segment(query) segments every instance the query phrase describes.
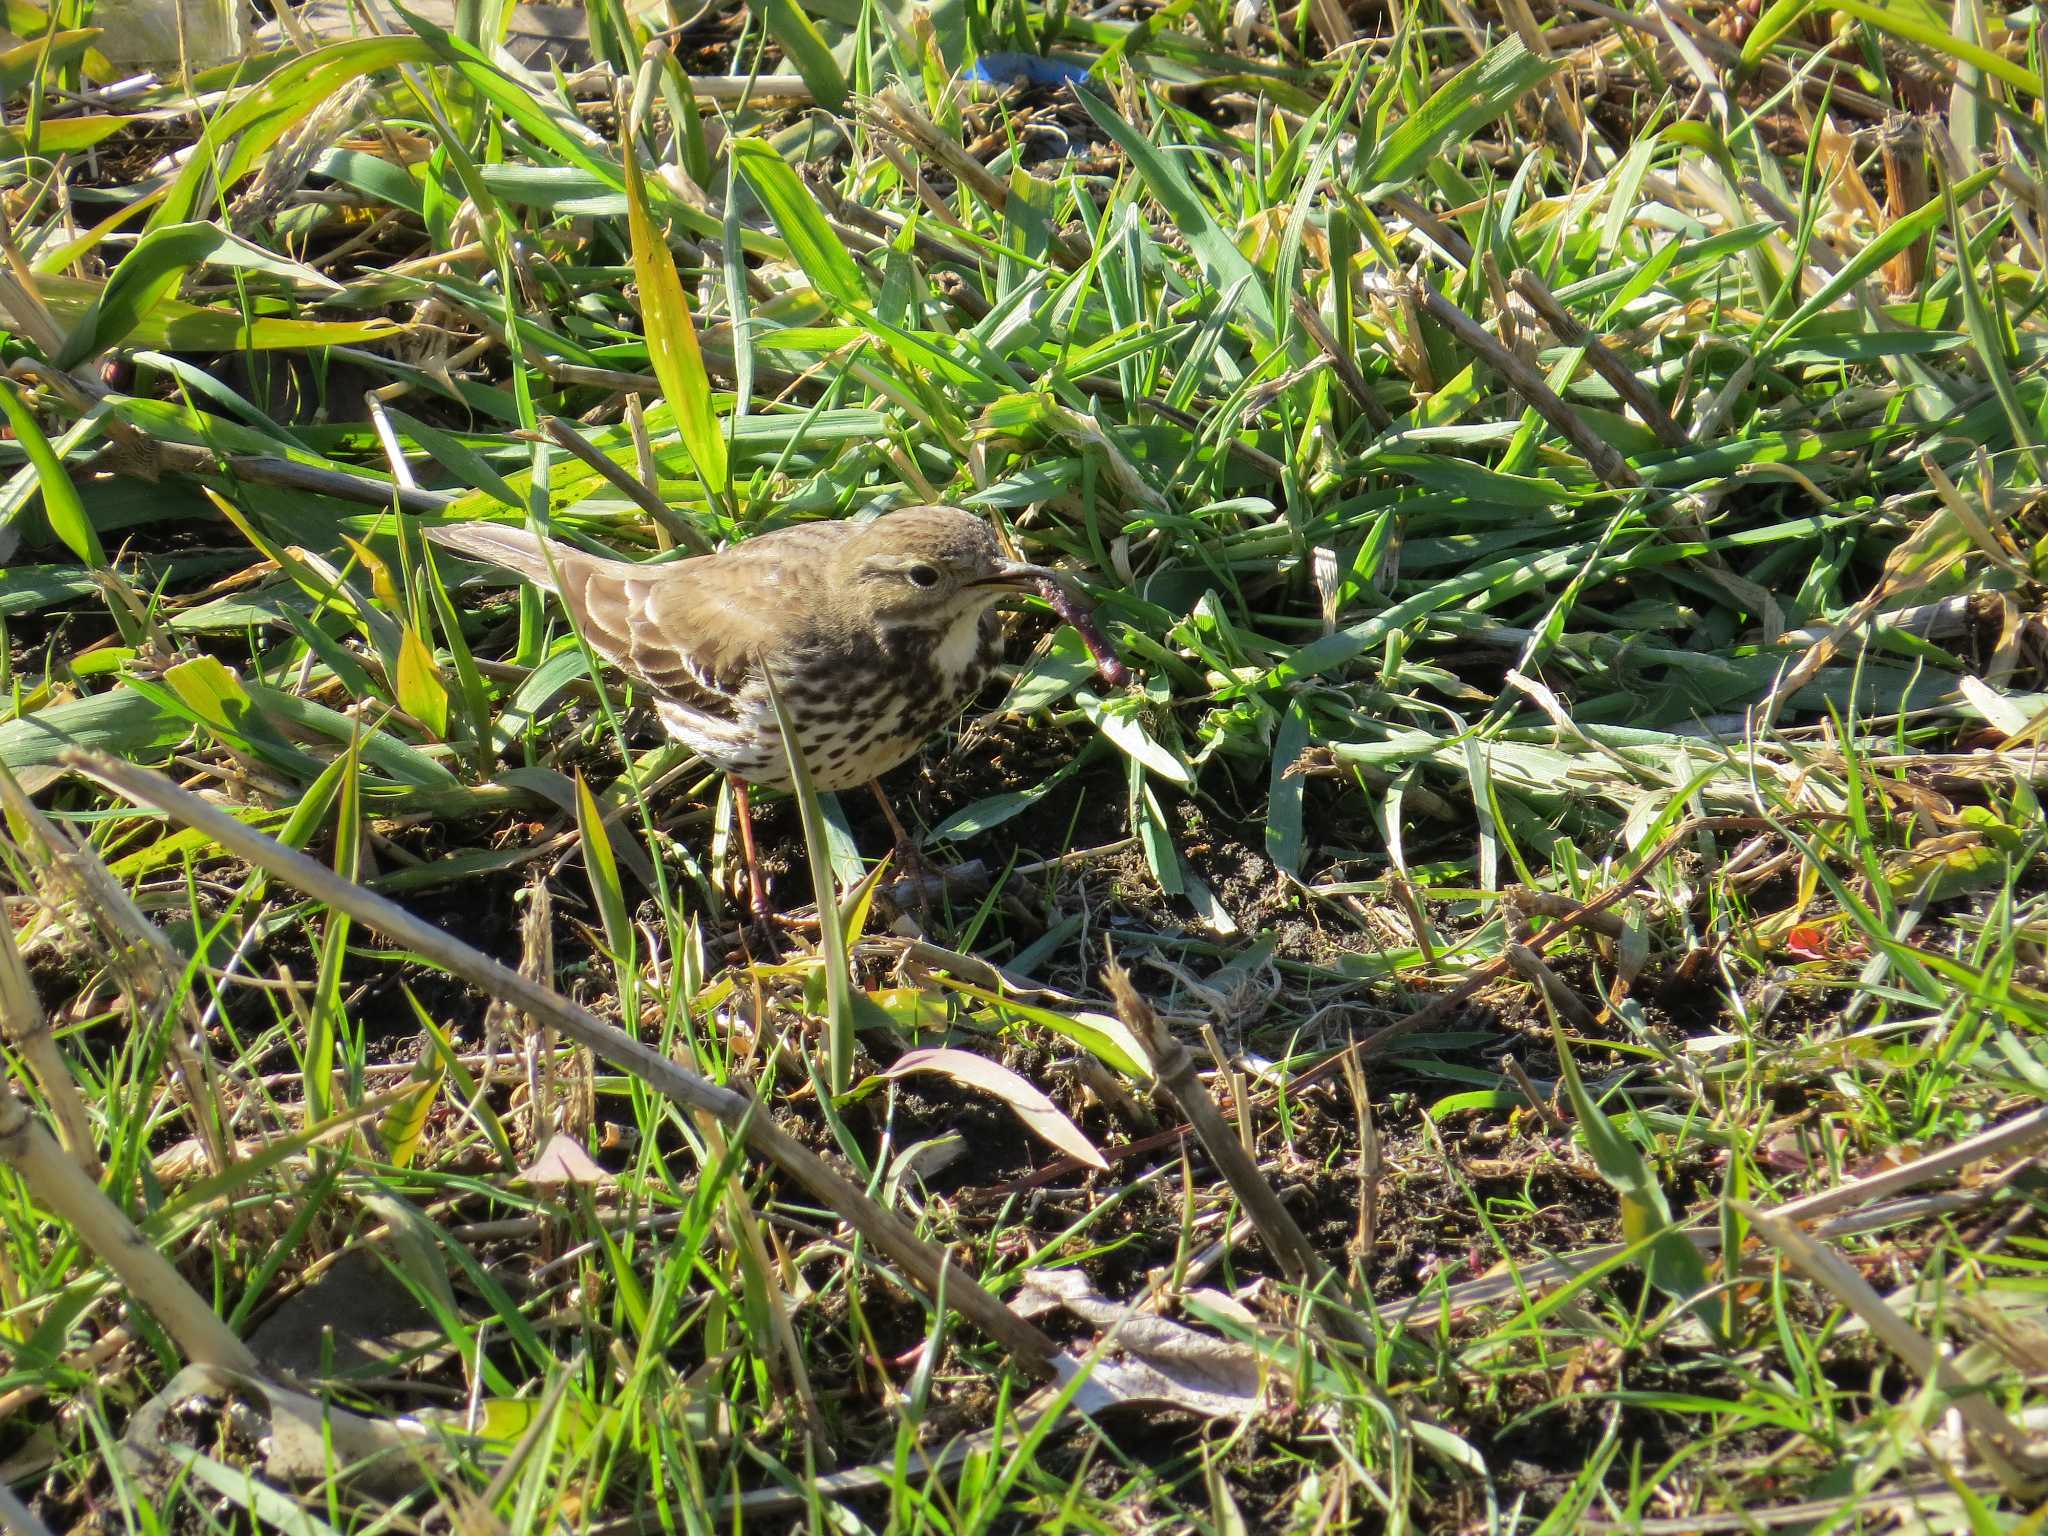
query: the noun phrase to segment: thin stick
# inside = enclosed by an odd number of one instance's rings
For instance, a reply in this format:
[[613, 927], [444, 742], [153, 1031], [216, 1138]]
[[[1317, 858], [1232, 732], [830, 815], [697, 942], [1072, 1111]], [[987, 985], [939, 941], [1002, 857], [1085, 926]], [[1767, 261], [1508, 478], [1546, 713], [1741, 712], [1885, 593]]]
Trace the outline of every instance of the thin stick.
[[1193, 1053], [1169, 1032], [1150, 1005], [1136, 991], [1123, 968], [1112, 959], [1103, 976], [1120, 1015], [1148, 1055], [1156, 1083], [1173, 1098], [1287, 1278], [1312, 1293], [1324, 1315], [1367, 1348], [1377, 1347], [1371, 1331], [1348, 1305], [1345, 1289], [1278, 1197], [1239, 1136], [1223, 1116], [1196, 1071]]
[[158, 774], [101, 753], [73, 750], [64, 754], [64, 765], [99, 780], [133, 801], [164, 812], [272, 875], [556, 1029], [691, 1110], [710, 1115], [878, 1247], [925, 1296], [936, 1303], [941, 1293], [966, 1319], [1010, 1351], [1023, 1370], [1050, 1378], [1055, 1347], [1050, 1338], [954, 1266], [951, 1256], [922, 1241], [900, 1217], [883, 1207], [781, 1129], [756, 1101], [678, 1066], [657, 1050], [373, 893], [354, 885], [324, 866], [243, 824]]
[[1354, 1275], [1360, 1285], [1369, 1287], [1374, 1266], [1382, 1159], [1379, 1139], [1369, 1100], [1369, 1091], [1363, 1068], [1356, 1057], [1346, 1056], [1345, 1073], [1359, 1132], [1360, 1157], [1358, 1174], [1359, 1202]]
[[[1773, 1206], [1765, 1214], [1783, 1223], [1797, 1223], [1876, 1202], [1981, 1161], [2012, 1154], [2048, 1136], [2048, 1108], [2035, 1110], [1906, 1164]], [[1492, 1275], [1453, 1286], [1439, 1296], [1417, 1295], [1382, 1306], [1388, 1316], [1420, 1304], [1426, 1316], [1417, 1326], [1433, 1327], [1438, 1300], [1455, 1312], [1507, 1300], [1524, 1292], [1533, 1293], [1567, 1281], [1625, 1251], [1626, 1244], [1608, 1244], [1533, 1262], [1513, 1274]], [[1981, 1181], [1962, 1195], [1926, 1197], [1838, 1217], [1816, 1229], [1822, 1237], [1844, 1236], [1953, 1209], [1967, 1209], [1987, 1197], [1991, 1184]], [[1707, 1252], [1717, 1249], [1723, 1236], [1718, 1226], [1684, 1228], [1684, 1236]]]
[[1504, 948], [1504, 955], [1513, 970], [1525, 980], [1538, 987], [1580, 1033], [1589, 1033], [1597, 1028], [1597, 1019], [1589, 1005], [1530, 948], [1522, 944], [1510, 943]]
[[1617, 489], [1640, 489], [1643, 481], [1612, 445], [1604, 440], [1553, 391], [1540, 372], [1507, 349], [1476, 320], [1437, 291], [1429, 282], [1397, 283], [1378, 274], [1363, 275], [1370, 288], [1395, 301], [1407, 294], [1490, 368], [1578, 450], [1592, 470], [1605, 484]]
[[542, 420], [541, 427], [549, 438], [599, 474], [614, 488], [634, 502], [686, 549], [695, 555], [710, 554], [712, 547], [700, 531], [661, 501], [650, 486], [635, 478], [561, 418], [550, 416]]
[[1175, 1098], [1210, 1156], [1257, 1227], [1262, 1240], [1289, 1279], [1297, 1283], [1317, 1283], [1329, 1272], [1326, 1265], [1261, 1173], [1241, 1139], [1224, 1118], [1196, 1072], [1194, 1058], [1187, 1046], [1169, 1033], [1149, 1004], [1137, 993], [1124, 969], [1113, 961], [1105, 968], [1104, 979], [1119, 1012], [1148, 1055], [1157, 1083]]
[[749, 794], [745, 781], [737, 774], [728, 775], [748, 883], [749, 912], [756, 921], [765, 921], [774, 915], [774, 906], [769, 897], [758, 861], [752, 823]]
[[1529, 1077], [1526, 1071], [1512, 1054], [1504, 1059], [1503, 1064], [1507, 1075], [1548, 1129], [1554, 1134], [1566, 1134], [1570, 1126], [1555, 1110]]
[[1377, 399], [1354, 358], [1343, 351], [1337, 339], [1323, 323], [1314, 306], [1298, 293], [1292, 300], [1293, 312], [1316, 344], [1329, 358], [1338, 378], [1372, 425], [1383, 432], [1392, 429], [1392, 417]]
[[10, 925], [0, 922], [0, 1040], [30, 1068], [55, 1118], [62, 1147], [89, 1177], [96, 1179], [102, 1170], [94, 1139], [90, 1115], [69, 1067], [55, 1043], [48, 1018], [33, 987]]
[[[185, 1081], [184, 1105], [216, 1175], [229, 1166], [222, 1107], [198, 1007], [182, 979], [186, 962], [136, 905], [93, 848], [45, 817], [4, 767], [0, 765], [0, 801], [10, 818], [40, 839], [48, 858], [46, 873], [71, 889], [78, 920], [83, 924], [89, 910], [110, 933], [134, 946], [133, 959], [110, 947], [109, 954], [124, 982], [145, 997], [175, 995], [188, 1027], [187, 1035], [166, 1020], [166, 1040], [173, 1064]], [[59, 1085], [43, 1076], [46, 1065], [28, 1053], [59, 1123], [60, 1137], [96, 1179], [101, 1171], [87, 1116], [74, 1084]], [[31, 994], [24, 1017], [33, 1017], [40, 1008]], [[0, 994], [0, 1016], [15, 1010]], [[12, 948], [12, 938], [0, 943], [0, 949]], [[24, 973], [19, 983], [26, 992], [28, 983]]]
[[2028, 1145], [2048, 1138], [2048, 1106], [2024, 1114], [1913, 1161], [1778, 1206], [1771, 1213], [1784, 1220], [1808, 1220], [1895, 1194], [1980, 1161], [2013, 1153]]
[[1688, 437], [1656, 397], [1629, 366], [1565, 308], [1534, 271], [1522, 267], [1512, 277], [1512, 288], [1535, 309], [1563, 345], [1584, 349], [1587, 362], [1628, 402], [1666, 448], [1685, 448]]
[[224, 474], [241, 481], [315, 493], [366, 505], [385, 507], [394, 503], [409, 512], [434, 513], [445, 510], [456, 498], [450, 493], [404, 486], [370, 477], [263, 455], [230, 455], [223, 459], [204, 448], [141, 437], [135, 442], [114, 442], [94, 456], [86, 466], [91, 471], [116, 473], [155, 482], [165, 470], [191, 475]]
[[1516, 893], [1515, 900], [1520, 909], [1535, 916], [1565, 919], [1611, 940], [1620, 940], [1626, 931], [1627, 921], [1621, 914], [1610, 912], [1592, 912], [1574, 899], [1561, 893], [1523, 890]]
[[[1769, 818], [1750, 815], [1692, 816], [1671, 831], [1631, 873], [1570, 915], [1557, 917], [1529, 941], [1528, 948], [1539, 953], [1571, 930], [1617, 904], [1640, 886], [1663, 860], [1700, 831], [1725, 830], [1772, 831], [1780, 824]], [[1437, 996], [1404, 1018], [1388, 1025], [1310, 1068], [1290, 1083], [1295, 1091], [1340, 1070], [1343, 1056], [1353, 1053], [1369, 1057], [1409, 1033], [1440, 1021], [1485, 987], [1505, 977], [1513, 967], [1505, 953], [1474, 972], [1452, 990]], [[1816, 813], [1810, 820], [1837, 819]]]
[[[973, 191], [990, 208], [1001, 214], [1007, 207], [1011, 189], [943, 131], [901, 89], [891, 86], [876, 94], [869, 120], [875, 125], [908, 142]], [[1086, 245], [1062, 231], [1052, 230], [1049, 243], [1057, 261], [1072, 269], [1086, 264], [1090, 253]]]

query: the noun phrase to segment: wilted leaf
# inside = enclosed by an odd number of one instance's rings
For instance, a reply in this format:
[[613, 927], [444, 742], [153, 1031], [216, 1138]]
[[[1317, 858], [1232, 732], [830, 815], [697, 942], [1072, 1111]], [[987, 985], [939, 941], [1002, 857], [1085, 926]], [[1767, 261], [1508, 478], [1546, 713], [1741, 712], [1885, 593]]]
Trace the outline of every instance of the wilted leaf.
[[385, 1151], [386, 1160], [398, 1167], [409, 1167], [417, 1154], [419, 1145], [446, 1074], [443, 1067], [422, 1062], [413, 1072], [418, 1089], [387, 1109], [378, 1125], [378, 1137]]
[[572, 1185], [603, 1185], [613, 1182], [613, 1176], [592, 1158], [577, 1139], [559, 1132], [549, 1139], [530, 1163], [515, 1175], [516, 1181], [538, 1187], [560, 1187]]
[[[130, 125], [132, 118], [114, 115], [92, 115], [60, 118], [40, 124], [38, 135], [38, 148], [42, 154], [51, 155], [88, 149]], [[0, 126], [0, 153], [10, 158], [25, 155], [27, 141], [17, 129], [11, 126]]]
[[620, 1415], [617, 1409], [595, 1405], [574, 1393], [548, 1399], [485, 1398], [478, 1404], [473, 1423], [470, 1417], [438, 1412], [430, 1416], [475, 1437], [485, 1445], [505, 1452], [522, 1442], [546, 1410], [557, 1415], [558, 1445], [565, 1456], [580, 1457], [602, 1438], [608, 1440], [619, 1432]]
[[869, 1003], [887, 1017], [892, 1027], [913, 1034], [919, 1031], [944, 1029], [950, 1020], [943, 993], [933, 988], [894, 987], [874, 990], [863, 994]]
[[448, 729], [449, 693], [431, 651], [415, 628], [409, 622], [402, 627], [395, 682], [399, 706], [424, 726], [434, 739], [445, 739]]
[[703, 362], [693, 317], [663, 230], [654, 220], [636, 146], [629, 137], [622, 149], [633, 267], [639, 290], [643, 324], [650, 357], [692, 463], [708, 494], [722, 494], [728, 485], [728, 454], [724, 428], [714, 409], [710, 381]]
[[1924, 841], [1884, 873], [1886, 886], [1896, 904], [1924, 894], [1928, 901], [1945, 901], [1970, 891], [2002, 883], [2007, 865], [2006, 853], [1975, 830], [1941, 835]]
[[[167, 296], [134, 315], [123, 342], [128, 348], [186, 352], [299, 349], [326, 346], [358, 345], [387, 340], [404, 332], [408, 327], [383, 315], [354, 320], [319, 320], [280, 315], [251, 315], [223, 306], [203, 306]], [[37, 277], [38, 291], [54, 317], [79, 324], [102, 300], [103, 284], [97, 280], [49, 274]]]
[[[152, 1464], [180, 1464], [196, 1472], [210, 1463], [191, 1447], [192, 1426], [207, 1417], [195, 1404], [234, 1400], [254, 1405], [253, 1416], [243, 1416], [253, 1442], [263, 1447], [263, 1471], [280, 1483], [308, 1483], [332, 1477], [339, 1470], [350, 1469], [369, 1486], [391, 1488], [392, 1469], [410, 1468], [413, 1479], [430, 1444], [417, 1428], [334, 1409], [317, 1398], [262, 1378], [235, 1373], [211, 1364], [195, 1363], [181, 1370], [131, 1416], [125, 1438], [128, 1445]], [[235, 1474], [244, 1493], [251, 1484], [246, 1470]]]
[[895, 1079], [914, 1072], [933, 1072], [1002, 1100], [1015, 1112], [1029, 1130], [1059, 1150], [1094, 1168], [1107, 1169], [1107, 1162], [1068, 1117], [1037, 1088], [1011, 1070], [974, 1053], [952, 1048], [931, 1048], [908, 1052], [881, 1075]]
[[2039, 694], [2014, 696], [2000, 693], [1975, 676], [1964, 674], [1957, 679], [1957, 685], [1967, 704], [1995, 729], [2008, 738], [2031, 739], [2048, 719], [2048, 709], [2043, 708], [2043, 696]]
[[1082, 1413], [1135, 1404], [1164, 1405], [1216, 1419], [1240, 1419], [1261, 1409], [1264, 1396], [1259, 1359], [1254, 1349], [1107, 1299], [1078, 1270], [1031, 1270], [1011, 1305], [1025, 1317], [1036, 1317], [1060, 1307], [1098, 1329], [1108, 1342], [1106, 1352], [1089, 1368], [1082, 1356], [1066, 1352], [1055, 1357], [1054, 1366], [1063, 1382], [1087, 1368], [1088, 1376], [1072, 1401]]

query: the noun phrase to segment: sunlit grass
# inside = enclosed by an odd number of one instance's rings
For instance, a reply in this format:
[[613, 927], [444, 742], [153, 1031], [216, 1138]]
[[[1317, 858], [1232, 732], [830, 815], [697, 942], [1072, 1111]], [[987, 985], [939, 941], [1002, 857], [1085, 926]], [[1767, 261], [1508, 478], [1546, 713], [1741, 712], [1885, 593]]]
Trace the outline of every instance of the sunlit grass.
[[[395, 1523], [979, 1531], [1743, 1529], [1746, 1523], [2011, 1525], [2037, 1506], [2039, 1196], [2029, 1156], [2048, 1075], [2042, 662], [2040, 83], [2032, 11], [2011, 6], [1535, 7], [897, 7], [729, 5], [673, 16], [586, 0], [589, 68], [525, 69], [487, 45], [506, 17], [464, 0], [451, 28], [293, 42], [193, 78], [122, 85], [70, 6], [10, 10], [0, 405], [0, 764], [9, 773], [0, 994], [14, 1092], [0, 1185], [0, 1465], [28, 1520], [378, 1530]], [[892, 783], [954, 884], [928, 908], [897, 911], [864, 800], [756, 795], [787, 927], [777, 954], [742, 932], [731, 804], [548, 604], [419, 538], [425, 519], [496, 518], [641, 559], [673, 558], [788, 523], [938, 498], [981, 511], [1029, 558], [1075, 571], [1136, 677], [1115, 689], [1044, 611], [1018, 625], [1011, 677]], [[208, 834], [70, 770], [78, 748], [149, 766], [586, 1011], [568, 1031]], [[1207, 1089], [1329, 1274], [1315, 1297], [1283, 1278], [1101, 984], [1114, 956], [1193, 1053]], [[120, 1268], [124, 1247], [160, 1250], [207, 1314], [337, 1416], [296, 1465], [266, 1461], [281, 1399], [203, 1379], [189, 1411], [159, 1397], [182, 1366], [239, 1358]], [[834, 1162], [850, 1183], [826, 1192], [632, 1062], [634, 1041]], [[16, 1123], [47, 1126], [104, 1198], [47, 1182]], [[1094, 1411], [1148, 1360], [1168, 1389]], [[347, 1475], [357, 1432], [404, 1473]], [[1162, 1368], [1138, 1323], [1208, 1362]], [[949, 1071], [889, 1072], [929, 1046]]]

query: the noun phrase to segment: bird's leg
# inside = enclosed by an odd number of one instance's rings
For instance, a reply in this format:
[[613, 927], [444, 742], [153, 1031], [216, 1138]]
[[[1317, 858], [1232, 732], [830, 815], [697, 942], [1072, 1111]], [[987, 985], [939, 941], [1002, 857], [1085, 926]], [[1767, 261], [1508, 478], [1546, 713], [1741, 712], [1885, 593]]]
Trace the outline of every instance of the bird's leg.
[[895, 868], [900, 879], [910, 883], [921, 901], [943, 886], [944, 872], [925, 855], [899, 819], [877, 778], [869, 782], [869, 787], [893, 835]]
[[748, 884], [749, 911], [755, 925], [765, 927], [775, 915], [759, 865], [754, 840], [749, 799], [745, 782], [737, 775], [728, 774], [732, 794]]

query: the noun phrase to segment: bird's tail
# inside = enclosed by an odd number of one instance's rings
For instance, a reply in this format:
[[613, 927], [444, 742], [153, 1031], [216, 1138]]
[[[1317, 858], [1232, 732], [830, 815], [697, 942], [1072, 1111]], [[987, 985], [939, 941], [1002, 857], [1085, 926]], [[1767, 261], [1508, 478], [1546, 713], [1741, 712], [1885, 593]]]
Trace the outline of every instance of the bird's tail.
[[[556, 590], [556, 571], [590, 558], [557, 543], [550, 549], [547, 542], [526, 530], [480, 521], [430, 528], [425, 531], [435, 542], [472, 557], [486, 561], [512, 571], [548, 591]], [[549, 553], [553, 553], [555, 564], [551, 570]]]
[[658, 688], [664, 684], [651, 676], [636, 648], [636, 616], [644, 604], [648, 570], [631, 562], [601, 558], [514, 527], [477, 521], [426, 529], [428, 536], [442, 545], [509, 570], [558, 597], [596, 654], [635, 678]]

